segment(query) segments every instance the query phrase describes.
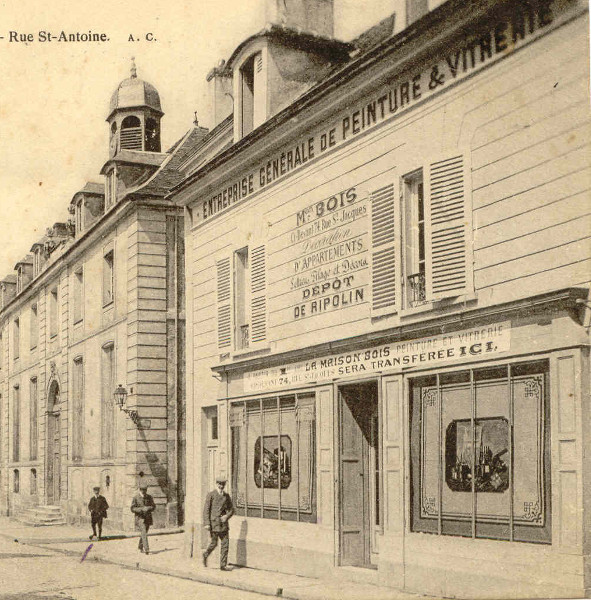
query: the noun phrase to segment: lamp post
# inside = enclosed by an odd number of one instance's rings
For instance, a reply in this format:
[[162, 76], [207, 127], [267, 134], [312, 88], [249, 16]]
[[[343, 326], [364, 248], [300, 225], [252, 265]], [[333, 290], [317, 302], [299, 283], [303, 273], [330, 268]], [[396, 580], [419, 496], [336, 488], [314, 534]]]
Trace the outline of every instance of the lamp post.
[[140, 420], [137, 410], [129, 409], [125, 406], [128, 394], [127, 390], [119, 383], [113, 395], [115, 402], [121, 411], [128, 415], [132, 421], [136, 426], [140, 426]]

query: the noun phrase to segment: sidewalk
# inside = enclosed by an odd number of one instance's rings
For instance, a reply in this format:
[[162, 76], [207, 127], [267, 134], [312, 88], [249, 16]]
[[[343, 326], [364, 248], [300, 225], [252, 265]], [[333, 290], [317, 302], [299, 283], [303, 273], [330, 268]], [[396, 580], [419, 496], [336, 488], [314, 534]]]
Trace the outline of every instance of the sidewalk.
[[33, 527], [24, 525], [0, 516], [0, 536], [15, 540], [22, 544], [44, 546], [54, 551], [88, 560], [94, 560], [149, 572], [193, 580], [208, 584], [296, 600], [418, 600], [421, 596], [374, 585], [329, 579], [317, 579], [235, 566], [231, 572], [223, 572], [216, 568], [218, 559], [216, 552], [210, 558], [210, 567], [204, 568], [199, 560], [186, 558], [183, 553], [183, 534], [175, 530], [156, 530], [150, 533], [150, 555], [140, 554], [137, 549], [138, 535], [133, 533], [110, 533], [104, 541], [89, 540], [85, 530], [69, 526]]

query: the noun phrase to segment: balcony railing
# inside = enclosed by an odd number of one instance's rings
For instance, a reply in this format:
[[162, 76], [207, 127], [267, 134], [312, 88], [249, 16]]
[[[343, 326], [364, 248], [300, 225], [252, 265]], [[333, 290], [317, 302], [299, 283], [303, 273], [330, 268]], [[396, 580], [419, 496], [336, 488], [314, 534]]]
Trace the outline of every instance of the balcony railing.
[[425, 275], [422, 271], [421, 273], [412, 274], [407, 277], [409, 292], [409, 304], [412, 308], [426, 303]]

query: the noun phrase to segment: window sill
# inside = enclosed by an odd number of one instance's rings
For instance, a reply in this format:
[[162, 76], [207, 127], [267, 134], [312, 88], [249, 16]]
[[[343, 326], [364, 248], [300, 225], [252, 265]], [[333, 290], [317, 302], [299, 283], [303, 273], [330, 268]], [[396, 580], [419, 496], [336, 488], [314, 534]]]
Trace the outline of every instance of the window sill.
[[33, 345], [35, 346], [31, 346], [30, 349], [31, 352], [35, 351], [37, 349], [37, 345]]
[[254, 356], [262, 355], [271, 351], [270, 345], [260, 346], [255, 345], [244, 349], [232, 351], [229, 356], [229, 360], [240, 360]]
[[83, 318], [82, 318], [73, 322], [73, 326], [76, 327], [82, 325], [83, 321]]
[[404, 308], [400, 312], [400, 317], [403, 318], [410, 317], [432, 311], [436, 311], [451, 306], [465, 305], [468, 303], [472, 303], [476, 301], [477, 297], [476, 293], [473, 293], [439, 300], [426, 301], [428, 302], [415, 307]]
[[57, 333], [52, 333], [54, 334], [50, 334], [50, 341], [53, 341], [57, 339]]
[[114, 303], [114, 301], [112, 300], [102, 305], [103, 310], [107, 310], [113, 307]]

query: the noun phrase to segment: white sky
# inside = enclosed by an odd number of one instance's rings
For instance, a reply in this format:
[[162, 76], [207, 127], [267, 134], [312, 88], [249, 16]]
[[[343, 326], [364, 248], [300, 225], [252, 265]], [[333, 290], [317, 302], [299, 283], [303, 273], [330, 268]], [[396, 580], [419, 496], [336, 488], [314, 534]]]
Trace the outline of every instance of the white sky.
[[[226, 59], [241, 41], [264, 26], [264, 0], [151, 0], [147, 2], [112, 0], [53, 0], [49, 2], [30, 0], [0, 0], [0, 70], [0, 236], [0, 279], [12, 272], [15, 265], [54, 222], [68, 220], [67, 207], [73, 195], [89, 180], [101, 181], [100, 170], [108, 156], [108, 128], [105, 121], [110, 97], [120, 81], [129, 76], [130, 58], [135, 54], [139, 77], [153, 84], [159, 91], [165, 116], [162, 121], [163, 150], [169, 148], [191, 125], [195, 109], [203, 125], [207, 125], [205, 93], [207, 72], [222, 58]], [[335, 35], [347, 41], [392, 12], [394, 0], [335, 0]], [[38, 31], [106, 32], [111, 41], [101, 44], [38, 42]], [[11, 30], [21, 33], [33, 33], [35, 41], [28, 44], [7, 42]], [[151, 31], [158, 41], [128, 42], [129, 35], [142, 36]]]

